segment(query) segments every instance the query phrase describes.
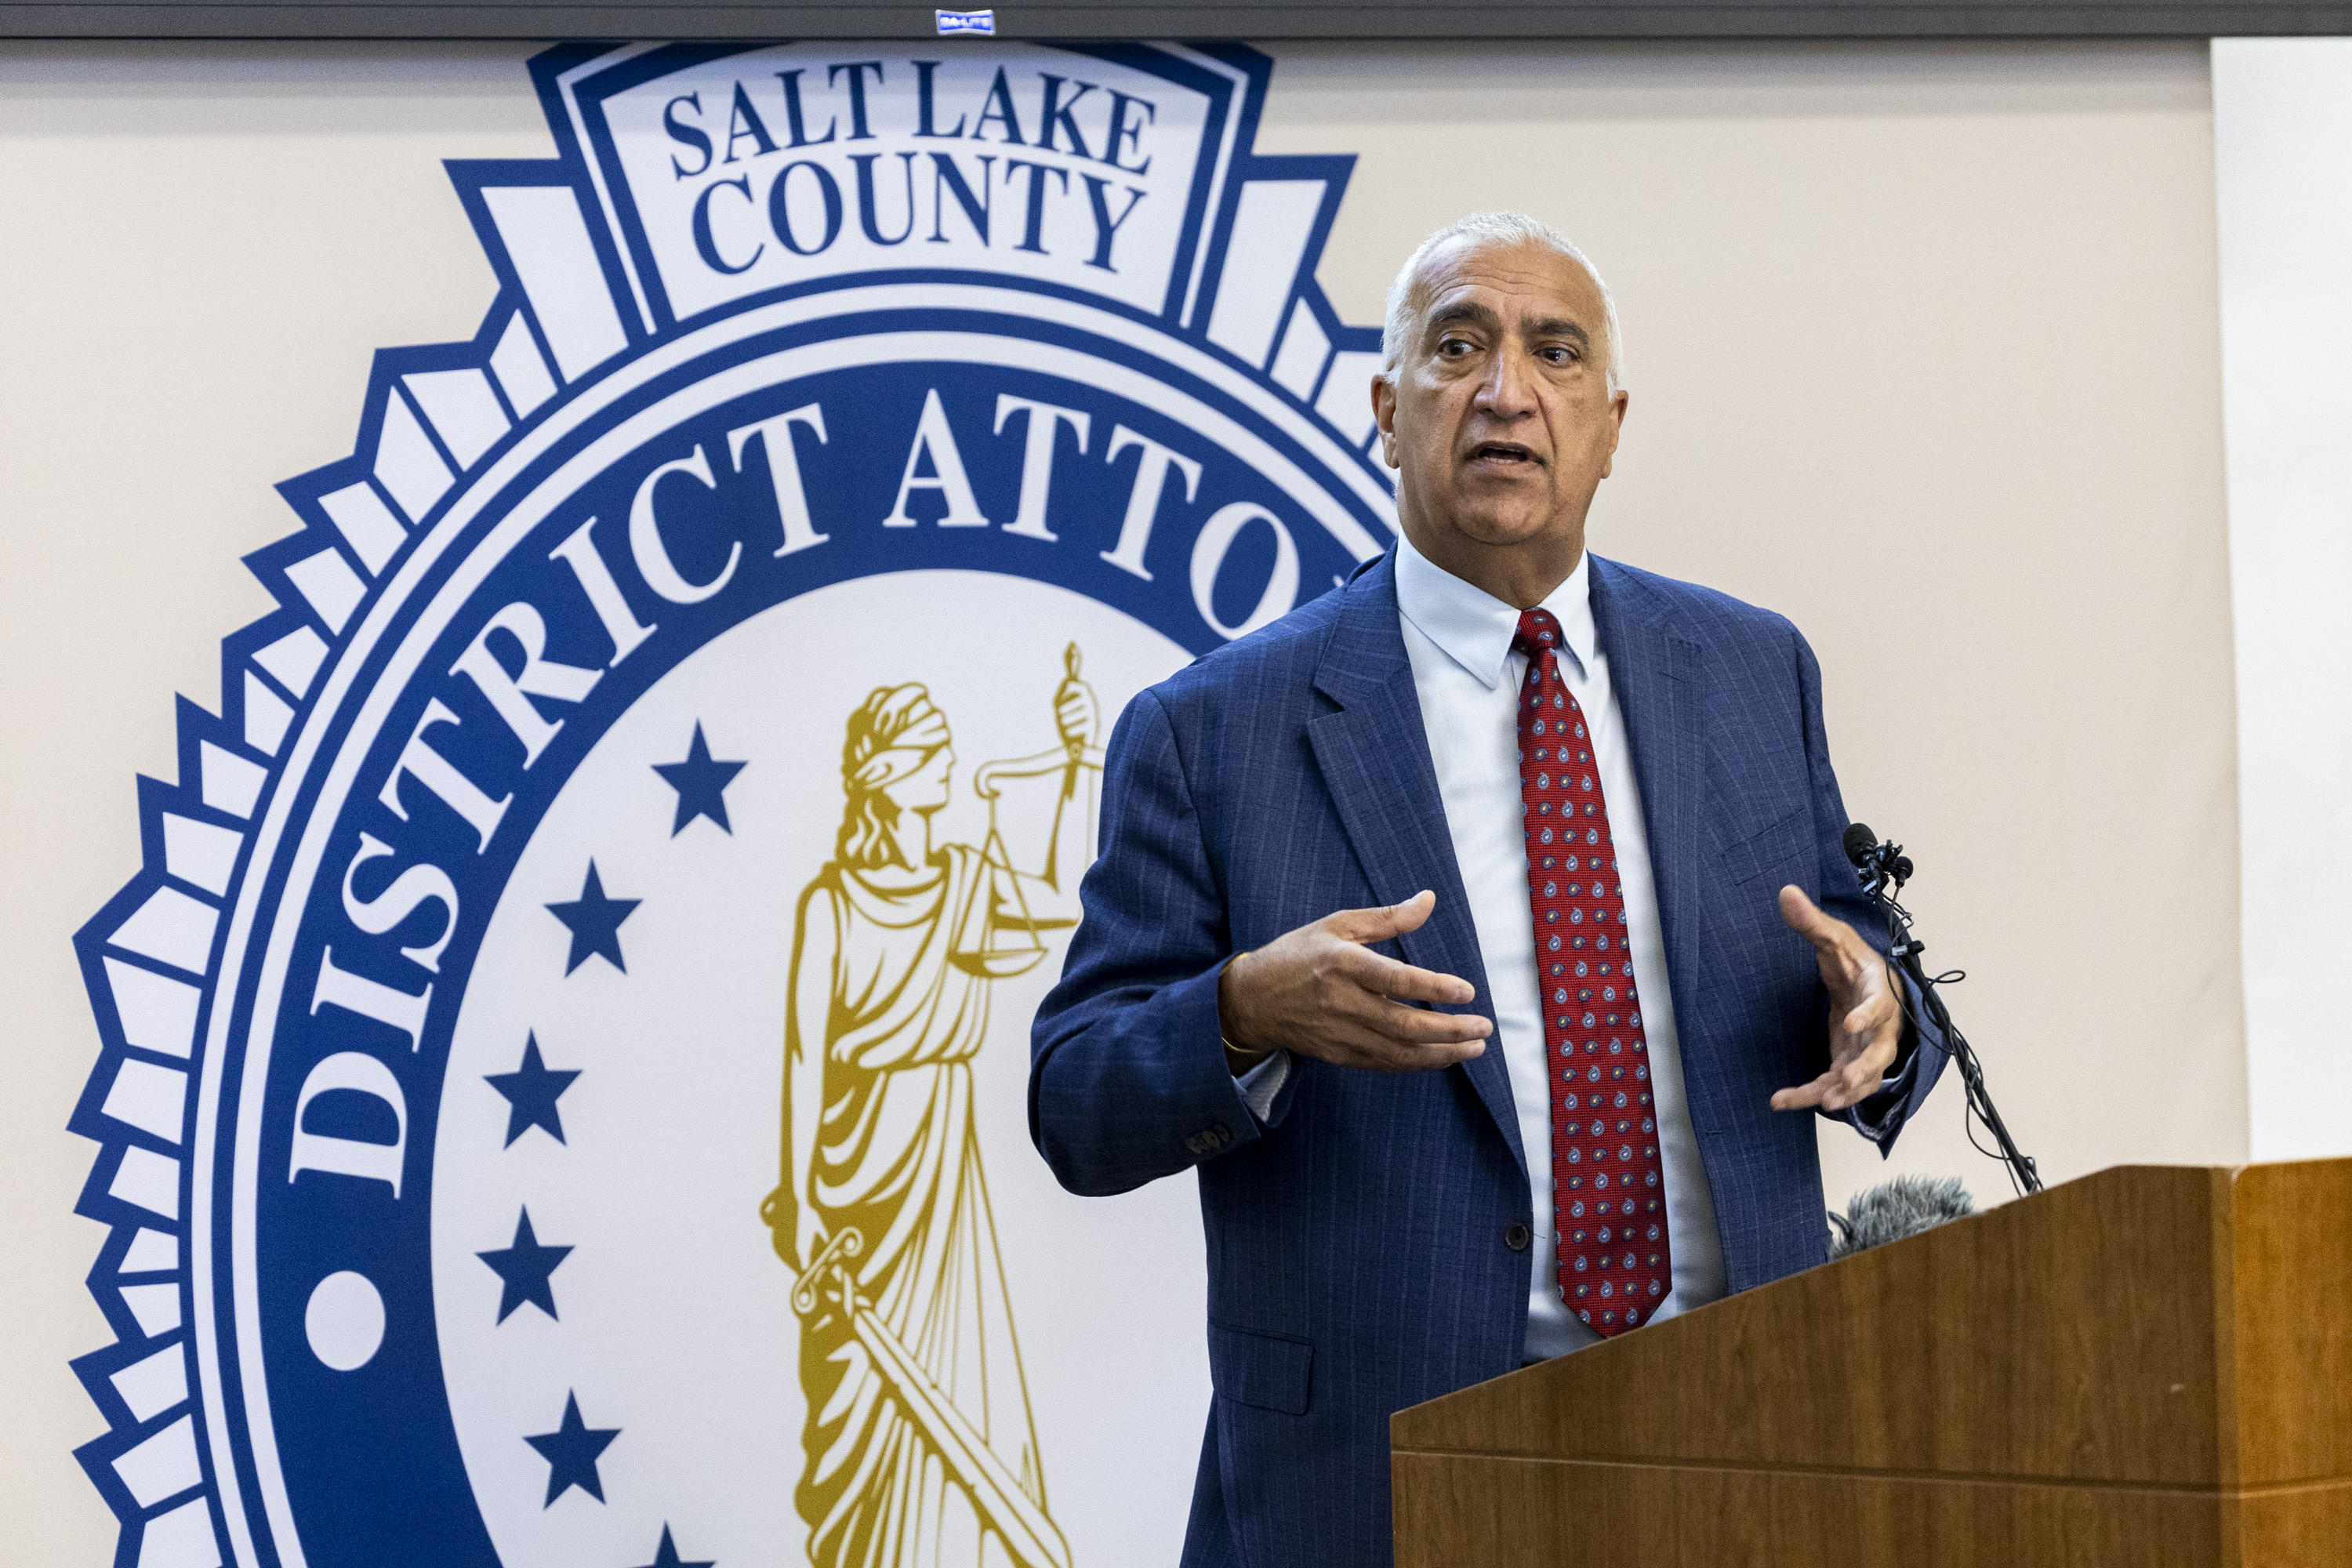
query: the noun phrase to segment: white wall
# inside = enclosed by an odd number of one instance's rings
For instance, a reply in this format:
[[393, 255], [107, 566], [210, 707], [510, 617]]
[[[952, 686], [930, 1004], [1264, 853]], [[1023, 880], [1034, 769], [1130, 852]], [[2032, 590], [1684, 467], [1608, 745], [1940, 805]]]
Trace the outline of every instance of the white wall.
[[2217, 39], [2212, 46], [2219, 197], [2231, 552], [2238, 667], [2244, 964], [2252, 1156], [2266, 1160], [2352, 1154], [2352, 1033], [2337, 970], [2352, 937], [2352, 39]]

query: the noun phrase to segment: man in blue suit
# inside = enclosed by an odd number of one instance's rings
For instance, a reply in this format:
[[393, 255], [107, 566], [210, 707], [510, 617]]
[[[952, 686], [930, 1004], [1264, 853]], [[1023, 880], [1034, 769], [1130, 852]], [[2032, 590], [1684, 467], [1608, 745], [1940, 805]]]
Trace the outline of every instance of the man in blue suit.
[[[1139, 695], [1110, 743], [1102, 837], [1063, 980], [1036, 1015], [1031, 1086], [1032, 1136], [1066, 1187], [1105, 1194], [1197, 1168], [1207, 1240], [1212, 1405], [1182, 1559], [1188, 1568], [1387, 1564], [1391, 1560], [1387, 1419], [1394, 1411], [1825, 1261], [1826, 1226], [1812, 1118], [1780, 1113], [1813, 1108], [1886, 1146], [1941, 1070], [1937, 1041], [1921, 1047], [1840, 842], [1847, 823], [1825, 745], [1817, 662], [1788, 621], [1721, 595], [1587, 555], [1584, 519], [1612, 458], [1626, 406], [1614, 305], [1581, 253], [1533, 219], [1482, 214], [1433, 236], [1399, 275], [1372, 393], [1386, 460], [1398, 470], [1399, 544], [1338, 589]], [[1637, 1441], [1642, 1410], [1590, 1413]]]

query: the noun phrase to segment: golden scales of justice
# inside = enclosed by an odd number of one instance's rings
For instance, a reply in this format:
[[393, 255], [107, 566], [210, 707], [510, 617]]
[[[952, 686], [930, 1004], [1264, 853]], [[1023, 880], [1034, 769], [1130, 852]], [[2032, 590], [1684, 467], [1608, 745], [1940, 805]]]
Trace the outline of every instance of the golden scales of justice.
[[[1096, 805], [1096, 784], [1105, 756], [1082, 732], [1030, 757], [986, 763], [975, 771], [971, 788], [989, 804], [990, 828], [981, 854], [992, 874], [976, 879], [975, 895], [959, 913], [950, 950], [950, 962], [966, 973], [990, 979], [1017, 976], [1034, 967], [1048, 952], [1039, 931], [1074, 925], [1072, 919], [1035, 916], [1007, 850], [1003, 829], [1007, 799], [1001, 786], [1009, 782], [1059, 778], [1058, 795], [1050, 800], [1050, 816], [1041, 806], [1028, 814], [1043, 818], [1044, 879], [1059, 887], [1066, 869], [1054, 864], [1064, 813], [1075, 807], [1085, 811], [1091, 825]], [[1072, 698], [1082, 699], [1092, 710], [1089, 730], [1099, 729], [1099, 710], [1092, 689], [1080, 678], [1082, 653], [1074, 641], [1064, 650], [1065, 678], [1055, 692], [1056, 715]], [[965, 935], [975, 915], [985, 920], [977, 942], [967, 943]], [[1012, 908], [993, 907], [1003, 891], [1010, 891]]]

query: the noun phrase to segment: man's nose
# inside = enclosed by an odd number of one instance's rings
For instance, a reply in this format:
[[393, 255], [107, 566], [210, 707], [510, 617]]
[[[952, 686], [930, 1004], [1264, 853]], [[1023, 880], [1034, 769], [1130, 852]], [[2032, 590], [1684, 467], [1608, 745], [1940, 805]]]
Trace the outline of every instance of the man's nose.
[[1494, 357], [1479, 386], [1475, 401], [1480, 411], [1499, 418], [1512, 419], [1530, 415], [1536, 410], [1535, 382], [1531, 359], [1521, 346], [1506, 342]]

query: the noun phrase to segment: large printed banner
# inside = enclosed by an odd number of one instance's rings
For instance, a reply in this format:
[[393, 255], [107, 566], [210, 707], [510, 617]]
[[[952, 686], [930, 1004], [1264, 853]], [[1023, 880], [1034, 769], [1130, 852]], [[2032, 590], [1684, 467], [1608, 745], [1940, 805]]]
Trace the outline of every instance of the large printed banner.
[[1329, 587], [1391, 536], [1391, 490], [1369, 451], [1376, 330], [1341, 326], [1312, 278], [1350, 162], [1251, 153], [1270, 62], [1243, 48], [564, 47], [533, 63], [560, 158], [449, 166], [502, 288], [474, 340], [379, 354], [352, 455], [280, 486], [301, 528], [251, 560], [280, 607], [226, 640], [221, 715], [183, 704], [178, 784], [141, 783], [145, 869], [77, 938], [106, 1048], [73, 1124], [102, 1147], [79, 1209], [113, 1227], [89, 1282], [120, 1340], [76, 1363], [111, 1428], [79, 1458], [121, 1518], [124, 1568], [765, 1564], [1133, 1564], [1173, 1560], [1190, 1469], [1134, 1461], [1146, 1438], [1189, 1451], [1205, 1407], [1197, 1230], [1152, 1194], [1118, 1200], [1150, 1228], [1124, 1252], [1097, 1247], [1027, 1142], [1026, 1026], [1057, 969], [1094, 838], [1106, 726], [1138, 689]]

